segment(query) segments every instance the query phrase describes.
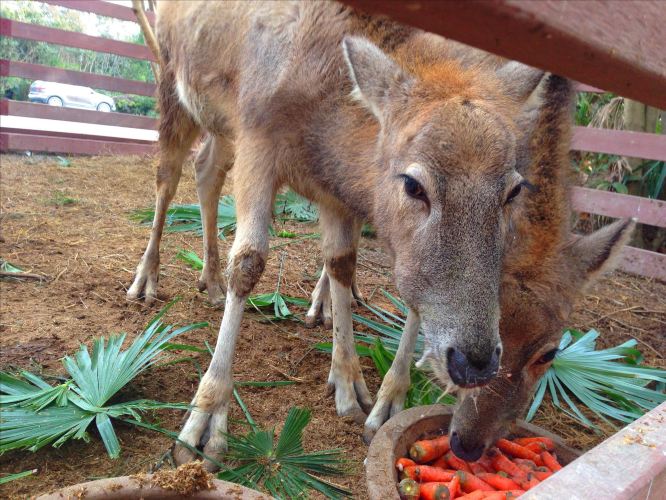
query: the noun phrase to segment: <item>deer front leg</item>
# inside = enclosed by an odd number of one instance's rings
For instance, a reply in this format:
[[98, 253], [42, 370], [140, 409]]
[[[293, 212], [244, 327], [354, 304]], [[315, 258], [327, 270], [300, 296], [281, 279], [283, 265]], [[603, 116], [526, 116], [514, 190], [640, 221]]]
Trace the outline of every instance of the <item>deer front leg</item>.
[[410, 384], [410, 369], [420, 324], [420, 319], [417, 313], [410, 309], [396, 355], [390, 369], [384, 378], [377, 396], [377, 401], [365, 424], [363, 437], [365, 442], [369, 444], [377, 431], [390, 417], [402, 411]]
[[[274, 193], [274, 181], [265, 171], [257, 172], [250, 167], [254, 165], [266, 165], [270, 160], [270, 155], [259, 157], [254, 147], [239, 148], [237, 172], [234, 185], [234, 193], [237, 203], [237, 228], [227, 267], [228, 289], [222, 321], [212, 361], [200, 384], [192, 404], [192, 410], [179, 436], [179, 440], [192, 447], [204, 444], [204, 454], [216, 460], [226, 451], [227, 416], [233, 387], [232, 367], [236, 342], [246, 300], [262, 274], [268, 249], [268, 229], [271, 219], [271, 212]], [[186, 447], [178, 443], [174, 450], [174, 458], [178, 464], [192, 460], [196, 455]], [[203, 463], [208, 470], [216, 470], [215, 464], [207, 460]]]
[[351, 289], [356, 257], [355, 235], [359, 228], [359, 223], [352, 218], [343, 217], [329, 209], [322, 208], [321, 219], [323, 238], [323, 245], [329, 279], [332, 309], [333, 339], [332, 362], [328, 379], [329, 391], [335, 392], [336, 409], [339, 416], [349, 416], [359, 423], [363, 422], [373, 403], [362, 373], [359, 360], [354, 343], [351, 312], [352, 293]]
[[233, 146], [230, 140], [221, 136], [208, 136], [195, 161], [197, 191], [202, 213], [203, 229], [204, 265], [198, 284], [199, 291], [207, 290], [210, 303], [214, 305], [220, 305], [224, 300], [224, 284], [220, 274], [220, 263], [218, 243], [217, 214], [221, 188], [224, 184], [227, 172], [233, 165]]

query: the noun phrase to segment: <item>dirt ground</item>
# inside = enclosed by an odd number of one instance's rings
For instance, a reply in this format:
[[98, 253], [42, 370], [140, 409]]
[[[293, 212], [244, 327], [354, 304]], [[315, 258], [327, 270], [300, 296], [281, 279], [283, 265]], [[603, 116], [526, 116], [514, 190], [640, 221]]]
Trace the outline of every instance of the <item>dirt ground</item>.
[[[28, 271], [49, 276], [49, 281], [1, 281], [0, 370], [23, 368], [46, 374], [63, 373], [61, 358], [95, 337], [120, 332], [138, 334], [160, 307], [126, 302], [125, 293], [148, 238], [149, 229], [129, 220], [130, 211], [153, 205], [153, 159], [132, 157], [96, 158], [72, 158], [70, 166], [62, 167], [56, 158], [2, 155], [0, 257]], [[351, 474], [339, 480], [359, 498], [367, 497], [362, 463], [366, 453], [361, 426], [336, 416], [333, 400], [324, 393], [330, 357], [312, 349], [315, 343], [329, 340], [330, 334], [322, 328], [308, 329], [295, 322], [267, 324], [249, 313], [244, 319], [236, 356], [235, 377], [237, 381], [295, 380], [296, 385], [274, 388], [240, 387], [240, 393], [255, 420], [264, 427], [278, 426], [293, 405], [311, 408], [313, 419], [305, 433], [306, 449], [342, 448], [350, 462]], [[46, 448], [36, 453], [12, 451], [0, 457], [0, 469], [3, 474], [37, 468], [38, 474], [0, 487], [0, 497], [24, 497], [87, 480], [149, 471], [162, 461], [172, 442], [161, 434], [117, 425], [122, 446], [121, 459], [109, 460], [98, 437], [93, 433], [91, 443], [71, 442], [58, 449]], [[663, 367], [666, 350], [666, 284], [615, 272], [592, 288], [571, 319], [571, 326], [584, 330], [595, 328], [602, 332], [600, 343], [606, 347], [635, 337], [649, 364]], [[192, 249], [201, 255], [201, 238], [195, 234], [167, 233], [162, 242], [161, 304], [177, 296], [183, 297], [165, 317], [169, 323], [182, 325], [207, 320], [211, 326], [184, 334], [179, 341], [202, 346], [205, 340], [214, 345], [221, 315], [196, 288], [197, 273], [174, 258], [179, 249]], [[281, 258], [286, 254], [281, 290], [289, 295], [309, 297], [321, 264], [318, 240], [303, 240], [272, 251], [256, 293], [274, 291]], [[192, 363], [180, 363], [153, 369], [132, 385], [137, 397], [184, 402], [191, 400], [199, 377]], [[391, 290], [386, 258], [376, 240], [363, 238], [357, 279], [366, 298], [381, 304], [380, 294], [373, 293], [382, 286]], [[545, 404], [534, 422], [562, 435], [571, 445], [585, 449], [604, 439]], [[192, 169], [185, 168], [175, 203], [196, 203]], [[160, 425], [177, 431], [183, 412], [172, 411], [158, 414]], [[380, 381], [369, 359], [361, 361], [371, 392], [376, 393]], [[242, 431], [242, 412], [233, 404], [231, 432]], [[209, 359], [207, 355], [195, 356], [204, 369]], [[313, 232], [316, 228], [300, 226], [296, 232]], [[223, 255], [232, 241], [221, 241]], [[285, 243], [285, 239], [273, 238], [271, 244]], [[164, 360], [181, 356], [170, 352]]]

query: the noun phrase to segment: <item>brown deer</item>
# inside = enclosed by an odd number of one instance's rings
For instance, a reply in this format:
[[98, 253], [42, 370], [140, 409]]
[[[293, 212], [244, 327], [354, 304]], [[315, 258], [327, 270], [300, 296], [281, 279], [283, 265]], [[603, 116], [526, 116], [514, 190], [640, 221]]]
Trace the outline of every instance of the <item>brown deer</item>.
[[[204, 453], [215, 458], [224, 450], [228, 407], [232, 386], [232, 361], [245, 301], [263, 271], [268, 247], [268, 231], [275, 191], [285, 184], [319, 204], [324, 256], [332, 307], [333, 352], [329, 383], [334, 388], [337, 412], [363, 421], [372, 404], [352, 341], [351, 291], [360, 221], [372, 221], [392, 258], [397, 290], [410, 308], [408, 324], [423, 329], [430, 347], [431, 364], [442, 382], [466, 388], [485, 384], [496, 374], [502, 350], [498, 332], [500, 270], [505, 237], [524, 180], [516, 169], [519, 146], [521, 107], [541, 79], [542, 72], [511, 62], [494, 71], [457, 64], [443, 39], [379, 18], [361, 15], [334, 2], [166, 2], [158, 6], [156, 30], [163, 66], [159, 88], [161, 160], [157, 172], [157, 202], [151, 237], [127, 296], [154, 301], [159, 270], [159, 245], [168, 206], [176, 190], [184, 158], [201, 130], [212, 135], [195, 162], [204, 227], [205, 265], [201, 281], [213, 300], [221, 296], [215, 226], [217, 200], [227, 172], [234, 166], [234, 193], [237, 205], [237, 231], [227, 265], [228, 286], [223, 317], [213, 359], [194, 397], [193, 408], [179, 438], [190, 447], [205, 441]], [[194, 458], [188, 447], [176, 446], [175, 455], [179, 463]]]
[[[556, 353], [563, 329], [576, 300], [588, 285], [604, 272], [612, 268], [621, 248], [629, 238], [635, 224], [632, 220], [619, 221], [587, 236], [575, 236], [570, 233], [571, 212], [568, 200], [569, 147], [571, 131], [571, 111], [572, 91], [569, 83], [560, 77], [551, 76], [546, 79], [537, 106], [525, 110], [522, 122], [528, 144], [517, 164], [519, 173], [537, 186], [527, 194], [512, 220], [513, 228], [506, 250], [500, 295], [501, 314], [500, 333], [504, 350], [499, 376], [470, 397], [462, 390], [460, 404], [455, 413], [451, 430], [451, 444], [458, 457], [473, 461], [508, 428], [508, 424], [523, 413], [530, 401], [537, 382], [549, 367]], [[377, 430], [389, 417], [402, 410], [410, 381], [409, 372], [419, 325], [408, 321], [392, 367], [384, 379], [372, 411], [366, 421], [364, 436], [368, 443]], [[330, 304], [328, 275], [324, 271], [313, 293], [313, 300], [307, 318], [311, 324], [325, 318]], [[467, 48], [458, 54], [459, 62], [471, 57], [478, 63], [478, 51]], [[482, 64], [497, 64], [497, 58], [485, 59]], [[431, 356], [427, 351], [421, 365]]]
[[469, 460], [477, 459], [484, 449], [506, 432], [511, 422], [525, 413], [534, 393], [536, 385], [554, 359], [563, 330], [576, 300], [588, 285], [613, 266], [623, 245], [628, 241], [635, 226], [635, 220], [620, 220], [586, 236], [571, 235], [571, 214], [568, 196], [567, 173], [569, 169], [568, 147], [571, 130], [571, 89], [567, 81], [551, 76], [544, 92], [544, 99], [531, 145], [532, 160], [529, 172], [523, 174], [538, 186], [538, 192], [528, 194], [516, 219], [516, 237], [507, 252], [501, 288], [501, 312], [500, 329], [504, 352], [499, 375], [473, 397], [464, 398], [456, 409], [450, 431], [451, 445], [457, 456]]

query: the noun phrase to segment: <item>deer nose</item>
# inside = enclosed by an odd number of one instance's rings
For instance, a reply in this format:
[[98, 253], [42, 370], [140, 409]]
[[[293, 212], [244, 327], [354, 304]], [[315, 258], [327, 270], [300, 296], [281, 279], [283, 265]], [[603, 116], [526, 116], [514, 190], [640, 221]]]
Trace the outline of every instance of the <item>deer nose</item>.
[[459, 458], [466, 461], [475, 461], [479, 459], [483, 453], [485, 447], [483, 444], [469, 448], [465, 447], [457, 432], [451, 432], [450, 441], [450, 447], [454, 454]]
[[498, 371], [501, 352], [501, 345], [497, 345], [489, 356], [482, 357], [467, 355], [458, 349], [450, 348], [447, 353], [447, 366], [449, 375], [454, 383], [461, 387], [469, 388], [484, 385], [494, 378]]

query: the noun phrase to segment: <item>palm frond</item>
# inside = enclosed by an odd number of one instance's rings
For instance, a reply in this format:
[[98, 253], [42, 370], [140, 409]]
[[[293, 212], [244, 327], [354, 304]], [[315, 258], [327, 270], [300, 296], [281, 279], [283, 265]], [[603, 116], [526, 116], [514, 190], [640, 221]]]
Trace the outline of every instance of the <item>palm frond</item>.
[[[550, 393], [553, 404], [588, 427], [596, 427], [577, 406], [574, 399], [579, 401], [607, 423], [614, 425], [609, 419], [625, 423], [629, 423], [666, 400], [664, 389], [666, 382], [666, 370], [637, 365], [641, 358], [639, 350], [635, 349], [637, 342], [632, 340], [615, 347], [601, 350], [595, 350], [598, 332], [591, 330], [584, 335], [579, 332], [568, 331], [564, 334], [559, 347], [560, 349], [551, 366], [537, 385], [534, 399], [527, 416], [527, 420], [531, 420], [542, 403], [547, 389]], [[654, 390], [646, 386], [651, 383], [657, 384]], [[568, 406], [563, 406], [560, 400], [564, 401]]]
[[121, 349], [125, 339], [125, 334], [110, 337], [107, 343], [104, 337], [94, 340], [92, 353], [83, 345], [74, 357], [66, 356], [62, 361], [71, 378], [56, 386], [52, 386], [35, 374], [25, 371], [18, 377], [0, 371], [0, 425], [0, 453], [14, 449], [26, 449], [34, 451], [48, 444], [58, 446], [70, 439], [88, 439], [87, 429], [94, 422], [110, 457], [115, 458], [120, 454], [120, 446], [111, 421], [126, 415], [140, 421], [142, 412], [163, 408], [187, 409], [187, 405], [144, 400], [127, 401], [111, 405], [107, 403], [137, 376], [155, 363], [159, 355], [175, 336], [206, 325], [206, 323], [193, 324], [180, 328], [163, 324], [160, 319], [173, 302], [165, 307], [149, 324], [144, 331], [125, 350]]
[[32, 470], [27, 470], [19, 473], [9, 474], [0, 478], [0, 485], [8, 483], [31, 475], [37, 473], [37, 468]]
[[317, 491], [326, 497], [336, 499], [350, 496], [350, 492], [340, 486], [326, 480], [319, 476], [337, 476], [345, 473], [342, 451], [337, 449], [320, 451], [308, 453], [304, 452], [302, 441], [304, 430], [311, 418], [310, 410], [298, 408], [291, 408], [277, 441], [275, 441], [275, 430], [255, 429], [243, 436], [227, 435], [228, 447], [227, 457], [236, 465], [218, 474], [218, 478], [238, 483], [257, 489], [264, 489], [277, 498], [289, 499], [308, 496], [308, 490]]
[[283, 220], [295, 220], [301, 222], [316, 222], [319, 217], [318, 207], [310, 201], [304, 198], [290, 190], [284, 193], [280, 193], [276, 197], [274, 208], [274, 214], [279, 218]]
[[195, 251], [180, 249], [175, 257], [186, 263], [190, 267], [195, 270], [203, 271], [204, 264], [203, 260], [194, 252]]
[[5, 272], [12, 273], [20, 273], [24, 272], [24, 270], [18, 267], [3, 259], [0, 259], [0, 270]]

